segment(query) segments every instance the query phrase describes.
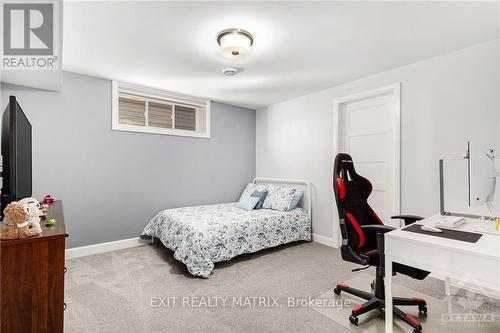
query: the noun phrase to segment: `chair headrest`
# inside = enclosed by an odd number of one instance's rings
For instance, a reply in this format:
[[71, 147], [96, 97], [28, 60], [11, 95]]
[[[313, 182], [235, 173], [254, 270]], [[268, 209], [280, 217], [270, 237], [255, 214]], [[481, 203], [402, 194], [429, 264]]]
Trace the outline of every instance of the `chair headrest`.
[[353, 161], [351, 156], [349, 154], [345, 153], [340, 153], [336, 156], [335, 160], [334, 167], [335, 178], [340, 178], [344, 179], [345, 175], [345, 171], [349, 171], [352, 175], [356, 174]]

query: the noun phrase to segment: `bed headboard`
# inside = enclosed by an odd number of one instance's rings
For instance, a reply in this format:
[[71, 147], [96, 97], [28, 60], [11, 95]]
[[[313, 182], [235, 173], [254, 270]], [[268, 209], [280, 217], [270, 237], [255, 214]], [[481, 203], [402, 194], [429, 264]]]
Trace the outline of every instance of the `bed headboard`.
[[290, 186], [296, 187], [304, 190], [304, 196], [299, 205], [302, 208], [308, 213], [310, 220], [312, 217], [312, 201], [311, 186], [309, 182], [305, 180], [297, 179], [285, 179], [273, 178], [257, 177], [253, 179], [253, 183], [258, 184], [272, 184], [285, 187]]

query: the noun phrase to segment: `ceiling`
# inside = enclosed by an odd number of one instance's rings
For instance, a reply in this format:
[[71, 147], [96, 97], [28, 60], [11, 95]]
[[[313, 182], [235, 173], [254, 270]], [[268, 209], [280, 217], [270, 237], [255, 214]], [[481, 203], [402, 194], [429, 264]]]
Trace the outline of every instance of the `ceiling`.
[[[64, 70], [128, 82], [255, 108], [286, 100], [339, 84], [500, 37], [500, 4], [496, 2], [300, 2], [109, 2], [71, 2], [64, 2], [64, 19], [63, 64]], [[231, 27], [243, 28], [251, 32], [255, 39], [251, 55], [245, 59], [236, 62], [225, 58], [219, 53], [216, 36], [219, 31]], [[245, 68], [243, 72], [234, 77], [224, 77], [220, 71], [228, 66]]]

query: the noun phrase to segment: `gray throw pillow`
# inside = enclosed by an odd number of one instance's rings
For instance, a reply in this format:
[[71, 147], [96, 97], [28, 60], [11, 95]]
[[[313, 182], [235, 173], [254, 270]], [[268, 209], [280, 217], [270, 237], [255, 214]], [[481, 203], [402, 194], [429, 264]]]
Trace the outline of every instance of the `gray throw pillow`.
[[267, 197], [268, 191], [254, 191], [251, 196], [254, 197], [258, 197], [259, 199], [259, 200], [254, 209], [261, 209], [265, 199]]
[[292, 202], [291, 201], [289, 208], [288, 207], [287, 211], [290, 211], [297, 207], [297, 206], [302, 198], [304, 194], [304, 191], [302, 190], [296, 190], [296, 192], [294, 194]]
[[250, 196], [246, 196], [240, 200], [238, 204], [238, 207], [248, 211], [250, 211], [254, 209], [259, 200], [259, 198]]

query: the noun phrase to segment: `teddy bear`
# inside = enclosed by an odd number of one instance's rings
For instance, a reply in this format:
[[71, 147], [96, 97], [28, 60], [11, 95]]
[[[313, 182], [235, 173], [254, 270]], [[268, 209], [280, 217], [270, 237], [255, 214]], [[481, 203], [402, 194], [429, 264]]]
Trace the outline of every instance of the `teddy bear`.
[[27, 238], [41, 234], [41, 230], [39, 222], [35, 223], [30, 223], [34, 215], [33, 214], [29, 205], [14, 201], [9, 204], [4, 210], [4, 215], [5, 217], [3, 222], [5, 225], [1, 232], [0, 239], [8, 239]]
[[[4, 217], [3, 222], [3, 224], [0, 230], [0, 239], [8, 240], [13, 239], [17, 239], [19, 234], [19, 231], [17, 227], [15, 222]], [[4, 215], [7, 210], [8, 206], [4, 210]]]
[[29, 197], [31, 198], [25, 198], [21, 200], [18, 201], [21, 203], [27, 205], [30, 209], [30, 218], [29, 220], [30, 224], [39, 226], [40, 223], [41, 209], [42, 206], [40, 202], [34, 198]]

